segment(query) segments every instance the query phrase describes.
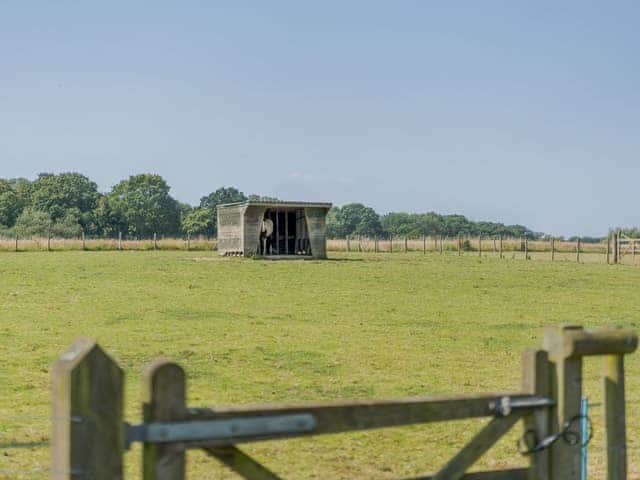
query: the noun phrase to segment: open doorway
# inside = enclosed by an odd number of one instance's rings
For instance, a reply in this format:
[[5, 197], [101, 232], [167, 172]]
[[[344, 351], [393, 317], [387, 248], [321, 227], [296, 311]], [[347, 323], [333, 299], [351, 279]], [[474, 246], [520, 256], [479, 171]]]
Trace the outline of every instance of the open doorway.
[[258, 249], [258, 254], [263, 255], [292, 255], [311, 256], [311, 251], [308, 230], [304, 209], [267, 209], [261, 223], [260, 239]]

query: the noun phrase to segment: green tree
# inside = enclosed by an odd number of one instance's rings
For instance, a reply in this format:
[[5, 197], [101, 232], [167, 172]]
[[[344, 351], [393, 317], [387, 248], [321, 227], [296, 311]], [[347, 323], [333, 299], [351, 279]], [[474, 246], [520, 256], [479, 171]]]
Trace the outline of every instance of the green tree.
[[349, 235], [359, 234], [369, 236], [379, 235], [382, 231], [379, 215], [371, 208], [359, 203], [353, 203], [338, 207], [332, 207], [327, 218], [327, 231], [329, 236], [335, 238], [343, 238]]
[[121, 230], [125, 235], [141, 238], [149, 238], [155, 233], [161, 235], [174, 235], [179, 232], [180, 224], [180, 204], [169, 195], [170, 187], [161, 176], [153, 174], [141, 174], [132, 176], [116, 185], [105, 197], [104, 201], [100, 202], [97, 209], [98, 222], [105, 234], [112, 235]]
[[49, 214], [46, 212], [30, 208], [26, 208], [21, 212], [16, 221], [13, 229], [15, 233], [21, 237], [43, 237], [48, 236], [52, 229], [53, 222]]
[[32, 184], [30, 190], [30, 208], [48, 213], [54, 223], [64, 218], [68, 223], [70, 215], [75, 215], [77, 223], [87, 230], [93, 230], [95, 226], [94, 211], [100, 197], [96, 183], [85, 176], [78, 173], [70, 173], [54, 174], [42, 173]]
[[211, 235], [214, 233], [213, 222], [213, 214], [208, 208], [195, 208], [185, 216], [182, 221], [182, 231], [187, 234], [192, 235]]
[[200, 203], [200, 209], [208, 209], [212, 214], [211, 234], [215, 234], [217, 229], [217, 205], [221, 204], [239, 202], [248, 200], [244, 193], [233, 187], [222, 187], [208, 195], [201, 198]]

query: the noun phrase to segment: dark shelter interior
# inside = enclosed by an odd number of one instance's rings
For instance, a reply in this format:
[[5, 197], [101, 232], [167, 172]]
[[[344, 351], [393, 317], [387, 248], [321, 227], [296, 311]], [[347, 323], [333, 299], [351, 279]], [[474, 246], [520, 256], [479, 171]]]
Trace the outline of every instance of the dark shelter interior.
[[304, 209], [267, 209], [262, 220], [258, 250], [258, 255], [311, 255], [311, 249], [306, 219]]

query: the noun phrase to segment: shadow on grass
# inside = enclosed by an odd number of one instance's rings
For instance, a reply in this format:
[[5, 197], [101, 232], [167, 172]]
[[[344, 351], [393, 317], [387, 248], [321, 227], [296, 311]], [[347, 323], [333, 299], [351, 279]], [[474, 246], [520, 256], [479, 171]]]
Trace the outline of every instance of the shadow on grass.
[[25, 442], [0, 442], [0, 449], [12, 449], [27, 448], [31, 448], [44, 447], [49, 445], [49, 441], [27, 441]]

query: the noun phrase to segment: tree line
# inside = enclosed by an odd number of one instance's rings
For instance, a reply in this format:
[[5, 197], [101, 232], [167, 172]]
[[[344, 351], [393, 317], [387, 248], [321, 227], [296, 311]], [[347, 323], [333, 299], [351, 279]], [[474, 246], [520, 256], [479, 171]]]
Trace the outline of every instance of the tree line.
[[[60, 174], [40, 173], [35, 180], [20, 179], [0, 179], [0, 234], [7, 236], [34, 237], [39, 236], [78, 237], [83, 232], [88, 236], [117, 237], [119, 233], [128, 238], [149, 238], [155, 234], [162, 236], [202, 235], [210, 237], [216, 235], [216, 208], [218, 204], [250, 200], [277, 200], [255, 194], [247, 195], [235, 187], [221, 187], [202, 197], [195, 207], [172, 198], [169, 184], [159, 175], [146, 173], [131, 176], [115, 185], [106, 193], [100, 192], [96, 183], [80, 173], [71, 172]], [[461, 235], [502, 236], [540, 238], [544, 235], [520, 225], [506, 225], [494, 222], [474, 222], [461, 215], [442, 215], [434, 212], [422, 213], [394, 212], [380, 215], [372, 208], [358, 202], [330, 209], [327, 221], [327, 233], [330, 238], [343, 238], [356, 235], [372, 236], [405, 235], [411, 236], [432, 235], [456, 236]]]

